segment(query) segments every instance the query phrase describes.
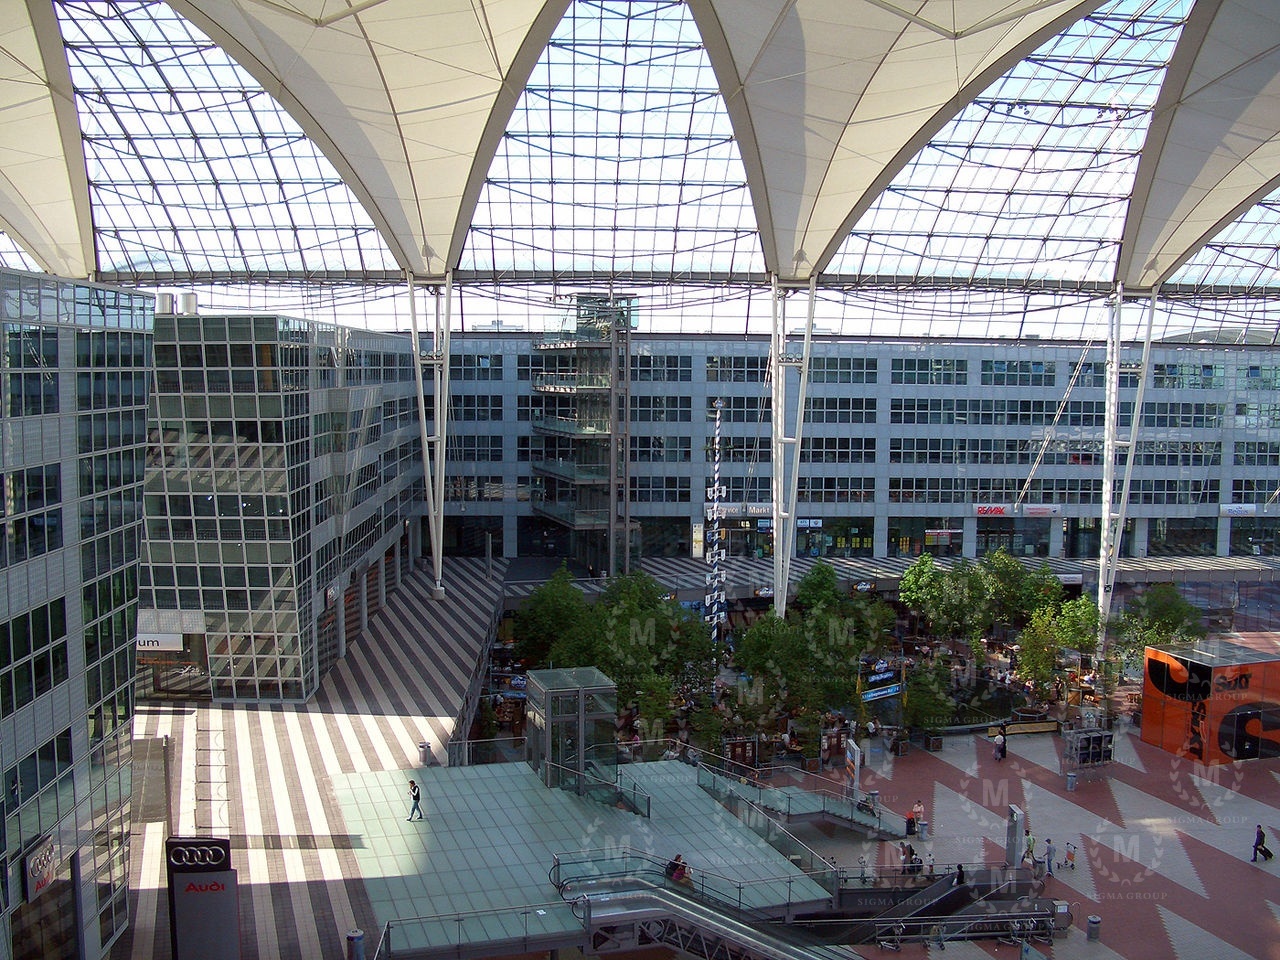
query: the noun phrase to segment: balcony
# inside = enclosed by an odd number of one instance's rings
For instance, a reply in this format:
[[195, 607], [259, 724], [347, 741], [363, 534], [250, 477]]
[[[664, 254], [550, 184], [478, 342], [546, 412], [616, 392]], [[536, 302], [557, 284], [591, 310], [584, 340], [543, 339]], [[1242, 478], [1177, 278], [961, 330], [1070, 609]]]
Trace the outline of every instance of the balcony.
[[560, 436], [579, 437], [606, 438], [611, 434], [611, 422], [606, 418], [576, 419], [535, 415], [532, 420], [532, 425], [535, 430]]
[[583, 509], [571, 502], [554, 502], [535, 498], [532, 502], [534, 512], [568, 526], [575, 530], [606, 529], [609, 523], [609, 509]]
[[611, 341], [610, 325], [606, 322], [595, 324], [582, 324], [570, 329], [545, 333], [541, 339], [534, 341], [534, 348], [540, 350], [571, 349], [578, 347], [608, 347]]
[[576, 484], [606, 484], [610, 478], [607, 464], [580, 464], [569, 460], [557, 459], [532, 460], [530, 465], [535, 472], [551, 476]]
[[574, 374], [539, 374], [533, 378], [533, 389], [539, 392], [569, 394], [587, 391], [594, 392], [602, 392], [610, 389], [610, 376], [604, 373], [578, 373]]

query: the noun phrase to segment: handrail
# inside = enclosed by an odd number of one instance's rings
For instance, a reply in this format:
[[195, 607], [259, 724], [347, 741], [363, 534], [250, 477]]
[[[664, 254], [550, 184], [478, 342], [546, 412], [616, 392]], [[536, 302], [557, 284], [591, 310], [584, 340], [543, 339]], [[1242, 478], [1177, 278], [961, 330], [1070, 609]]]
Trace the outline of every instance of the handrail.
[[[770, 768], [751, 768], [729, 761], [730, 770], [723, 770], [704, 761], [700, 768], [710, 776], [723, 778], [731, 784], [730, 789], [740, 794], [754, 790], [757, 804], [766, 809], [773, 809], [787, 817], [810, 813], [816, 813], [841, 819], [899, 837], [907, 836], [906, 818], [880, 805], [876, 795], [865, 792], [858, 798], [850, 789], [844, 797], [825, 790], [810, 790], [798, 788], [801, 792], [793, 793], [761, 781], [761, 776], [771, 776]], [[797, 809], [811, 798], [817, 798], [818, 809]], [[792, 770], [788, 766], [773, 769]], [[707, 789], [700, 776], [699, 784]]]
[[[808, 879], [825, 890], [829, 888], [821, 874], [835, 872], [829, 868], [823, 871], [779, 874], [748, 880], [728, 876], [694, 864], [691, 882], [674, 888], [751, 916], [764, 918], [763, 909], [811, 902], [813, 898], [795, 898], [793, 887], [797, 880]], [[643, 881], [652, 874], [664, 879], [667, 860], [645, 851], [626, 847], [601, 848], [554, 855], [550, 878], [561, 893], [580, 893], [582, 883], [633, 878]], [[787, 890], [786, 900], [781, 902], [750, 896], [753, 892], [776, 886], [785, 883]]]
[[[528, 941], [531, 935], [529, 927], [530, 917], [544, 910], [546, 914], [559, 914], [565, 911], [567, 905], [559, 900], [550, 902], [528, 904], [517, 908], [511, 906], [475, 911], [456, 912], [425, 916], [395, 918], [384, 923], [372, 960], [390, 960], [396, 950], [406, 950], [405, 942], [393, 947], [395, 929], [417, 926], [425, 931], [427, 927], [435, 927], [442, 933], [452, 930], [453, 937], [441, 937], [449, 946], [461, 946], [463, 930], [469, 925], [477, 929], [489, 939], [483, 922], [486, 918], [499, 917], [505, 920], [510, 918], [517, 909], [523, 917], [523, 931], [521, 936], [512, 939]], [[574, 912], [569, 905], [570, 916]]]
[[[710, 793], [746, 826], [777, 851], [797, 861], [802, 871], [813, 876], [817, 882], [833, 894], [840, 888], [839, 872], [832, 864], [789, 831], [782, 823], [770, 816], [767, 807], [753, 802], [738, 791], [735, 785], [723, 784], [709, 768], [699, 767], [698, 784]], [[724, 801], [729, 798], [744, 806], [747, 816]], [[705, 783], [703, 778], [704, 770], [710, 777]]]
[[[620, 781], [620, 774], [614, 766], [614, 780], [609, 780], [585, 770], [581, 772], [573, 768], [544, 759], [541, 762], [544, 767], [559, 771], [562, 779], [554, 786], [561, 787], [569, 779], [585, 781], [585, 786], [578, 782], [575, 794], [593, 799], [593, 788], [606, 788], [615, 795], [609, 800], [630, 800], [634, 812], [647, 818], [651, 815], [652, 805], [652, 797], [635, 783], [629, 788], [624, 788]], [[597, 770], [600, 766], [585, 759]], [[543, 774], [543, 782], [549, 786], [547, 779]]]

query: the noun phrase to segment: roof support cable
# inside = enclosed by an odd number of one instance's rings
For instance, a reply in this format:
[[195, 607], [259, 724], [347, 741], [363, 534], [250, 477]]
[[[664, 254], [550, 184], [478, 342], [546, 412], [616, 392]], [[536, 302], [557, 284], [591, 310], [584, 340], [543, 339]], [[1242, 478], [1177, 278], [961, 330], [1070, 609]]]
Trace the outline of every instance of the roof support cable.
[[1092, 341], [1086, 345], [1057, 407], [1052, 421], [1044, 436], [1027, 476], [1014, 502], [1014, 514], [1026, 500], [1037, 471], [1049, 447], [1056, 439], [1056, 431], [1074, 388], [1084, 367], [1089, 352], [1094, 346]]

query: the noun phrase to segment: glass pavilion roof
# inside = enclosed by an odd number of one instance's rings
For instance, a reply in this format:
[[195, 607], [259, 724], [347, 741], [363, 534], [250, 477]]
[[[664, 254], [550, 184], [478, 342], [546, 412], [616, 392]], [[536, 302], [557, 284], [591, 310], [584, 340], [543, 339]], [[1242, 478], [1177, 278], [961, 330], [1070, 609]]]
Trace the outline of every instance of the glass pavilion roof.
[[[948, 335], [1019, 335], [1044, 324], [1051, 335], [1075, 336], [1112, 291], [1131, 193], [1167, 66], [1192, 6], [1191, 0], [1114, 0], [1079, 20], [1007, 71], [929, 138], [857, 219], [818, 280], [820, 311], [831, 329]], [[769, 307], [750, 304], [766, 288], [767, 269], [747, 174], [711, 61], [687, 5], [673, 0], [574, 0], [536, 63], [485, 176], [455, 272], [474, 317], [536, 322], [558, 293], [617, 284], [698, 327], [700, 317], [765, 317]], [[210, 308], [262, 307], [345, 318], [357, 307], [371, 318], [382, 301], [390, 324], [403, 323], [403, 273], [372, 216], [291, 114], [225, 52], [165, 4], [151, 0], [55, 0], [82, 129], [99, 278], [157, 289], [196, 290]], [[1263, 323], [1278, 292], [1275, 194], [1253, 205], [1173, 272], [1163, 288], [1175, 328]], [[0, 234], [0, 263], [32, 270], [35, 264]]]

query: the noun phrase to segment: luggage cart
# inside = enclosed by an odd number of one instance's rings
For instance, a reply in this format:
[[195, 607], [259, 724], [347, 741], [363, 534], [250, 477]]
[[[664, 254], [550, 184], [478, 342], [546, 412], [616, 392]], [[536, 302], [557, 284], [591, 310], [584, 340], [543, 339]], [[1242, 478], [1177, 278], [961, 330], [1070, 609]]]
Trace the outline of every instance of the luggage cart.
[[1077, 848], [1075, 844], [1067, 842], [1064, 847], [1064, 859], [1057, 865], [1059, 869], [1066, 868], [1074, 870], [1076, 867], [1076, 860]]

